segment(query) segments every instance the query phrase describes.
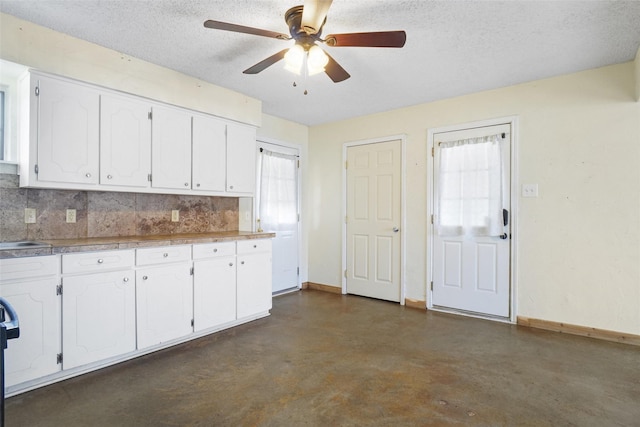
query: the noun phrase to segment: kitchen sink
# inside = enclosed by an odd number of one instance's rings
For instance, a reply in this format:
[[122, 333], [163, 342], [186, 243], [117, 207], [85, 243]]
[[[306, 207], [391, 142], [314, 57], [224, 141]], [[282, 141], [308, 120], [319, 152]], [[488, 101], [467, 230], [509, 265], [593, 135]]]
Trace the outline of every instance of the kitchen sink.
[[51, 245], [42, 242], [34, 241], [19, 241], [17, 242], [0, 242], [0, 250], [28, 249], [47, 248], [51, 247]]

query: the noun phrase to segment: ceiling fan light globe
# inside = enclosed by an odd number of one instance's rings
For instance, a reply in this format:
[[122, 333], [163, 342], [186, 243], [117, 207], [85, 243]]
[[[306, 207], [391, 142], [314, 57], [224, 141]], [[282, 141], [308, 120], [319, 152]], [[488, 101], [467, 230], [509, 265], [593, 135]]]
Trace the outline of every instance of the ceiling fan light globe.
[[304, 58], [306, 53], [303, 47], [295, 43], [287, 52], [284, 57], [285, 61], [285, 70], [292, 72], [300, 76], [304, 60]]
[[311, 68], [316, 69], [320, 69], [323, 71], [329, 60], [329, 59], [325, 52], [318, 46], [314, 45], [309, 49], [308, 58], [308, 67], [311, 74]]

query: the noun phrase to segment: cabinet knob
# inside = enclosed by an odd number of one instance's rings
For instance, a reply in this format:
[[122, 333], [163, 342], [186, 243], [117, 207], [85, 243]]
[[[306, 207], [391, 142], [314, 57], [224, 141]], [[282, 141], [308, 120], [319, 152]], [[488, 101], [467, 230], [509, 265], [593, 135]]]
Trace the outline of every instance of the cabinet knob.
[[164, 253], [163, 256], [163, 257], [167, 258], [168, 257], [168, 253]]
[[147, 277], [146, 275], [142, 277], [143, 280], [147, 280], [148, 279], [148, 275]]
[[235, 187], [232, 185], [230, 185], [229, 188], [231, 190]]
[[219, 250], [216, 248], [214, 248], [213, 251], [215, 253]]
[[189, 183], [187, 182], [183, 185], [186, 187], [190, 186], [189, 185]]
[[107, 175], [107, 179], [112, 179], [112, 175], [108, 174], [110, 175]]
[[85, 177], [86, 176], [88, 178], [92, 177], [91, 176], [91, 173], [86, 173]]
[[104, 262], [103, 259], [98, 259], [97, 262], [98, 264], [102, 264]]
[[197, 183], [196, 186], [199, 187], [200, 187], [200, 183]]
[[246, 263], [243, 261], [241, 261], [241, 264], [243, 265]]
[[124, 281], [125, 283], [129, 281], [129, 278], [128, 277], [124, 277], [123, 279], [123, 283]]
[[233, 264], [231, 261], [229, 264], [230, 267], [234, 265]]

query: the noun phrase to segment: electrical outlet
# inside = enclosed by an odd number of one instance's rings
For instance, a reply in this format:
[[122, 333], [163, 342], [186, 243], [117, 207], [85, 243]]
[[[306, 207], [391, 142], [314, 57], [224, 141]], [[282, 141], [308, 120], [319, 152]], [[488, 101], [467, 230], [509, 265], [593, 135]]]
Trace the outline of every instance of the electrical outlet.
[[172, 210], [171, 215], [171, 221], [174, 222], [178, 222], [179, 220], [179, 210]]
[[67, 209], [66, 212], [66, 222], [69, 223], [76, 223], [76, 209]]
[[36, 223], [36, 209], [32, 208], [25, 208], [24, 213], [24, 222], [27, 224], [31, 224]]
[[538, 184], [523, 184], [522, 187], [522, 197], [534, 198], [538, 197]]

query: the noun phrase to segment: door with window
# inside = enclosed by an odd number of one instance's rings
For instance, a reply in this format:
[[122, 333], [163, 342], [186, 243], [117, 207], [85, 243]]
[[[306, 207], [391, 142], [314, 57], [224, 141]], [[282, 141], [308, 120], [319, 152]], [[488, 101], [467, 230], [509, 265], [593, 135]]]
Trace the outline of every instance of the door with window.
[[510, 159], [511, 133], [509, 124], [434, 134], [434, 205], [432, 295], [432, 306], [448, 308], [491, 316], [510, 317]]
[[272, 232], [277, 235], [272, 242], [272, 293], [277, 293], [299, 288], [299, 237], [298, 192], [298, 149], [269, 143], [259, 142], [258, 180], [257, 203], [257, 231]]

